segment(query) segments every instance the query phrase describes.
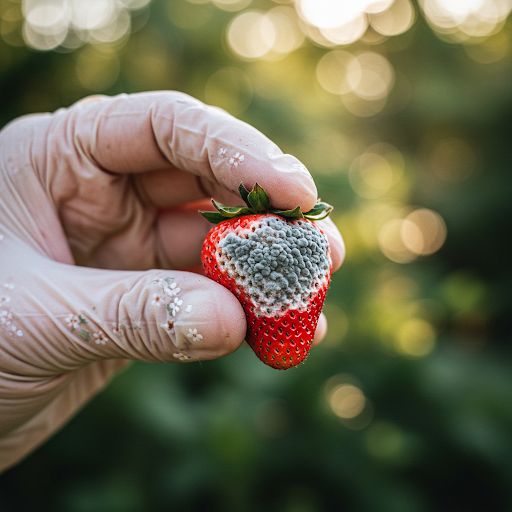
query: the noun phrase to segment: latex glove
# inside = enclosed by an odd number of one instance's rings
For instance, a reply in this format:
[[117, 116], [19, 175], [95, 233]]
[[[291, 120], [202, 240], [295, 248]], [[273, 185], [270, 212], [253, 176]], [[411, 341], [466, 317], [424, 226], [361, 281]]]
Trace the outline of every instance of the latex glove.
[[[275, 207], [287, 209], [300, 205], [306, 211], [314, 205], [317, 194], [313, 180], [303, 165], [250, 126], [181, 93], [161, 92], [84, 101], [51, 114], [31, 115], [12, 122], [0, 134], [0, 468], [11, 466], [47, 438], [130, 360], [169, 362], [208, 360], [233, 352], [244, 339], [246, 324], [242, 308], [230, 291], [200, 275], [179, 271], [146, 269], [184, 269], [198, 264], [201, 244], [210, 226], [188, 203], [210, 196], [227, 203], [239, 204], [237, 188], [241, 182], [251, 188], [257, 180], [269, 193]], [[329, 237], [335, 268], [343, 258], [342, 240], [330, 220], [322, 223]], [[318, 328], [325, 331], [325, 321]]]

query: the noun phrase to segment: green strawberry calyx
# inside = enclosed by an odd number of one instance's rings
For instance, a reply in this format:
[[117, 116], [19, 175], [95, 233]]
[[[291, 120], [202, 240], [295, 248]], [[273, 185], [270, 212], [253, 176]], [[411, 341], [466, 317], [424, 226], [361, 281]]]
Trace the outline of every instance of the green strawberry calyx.
[[274, 214], [282, 217], [288, 220], [293, 220], [305, 218], [314, 221], [322, 220], [328, 216], [333, 209], [333, 206], [319, 200], [312, 209], [307, 212], [302, 212], [299, 206], [293, 209], [287, 210], [280, 210], [272, 208], [268, 194], [257, 182], [250, 192], [242, 183], [239, 187], [239, 192], [246, 206], [237, 206], [233, 207], [224, 205], [212, 199], [212, 203], [217, 211], [199, 211], [208, 221], [216, 224], [225, 220], [238, 217], [255, 214]]

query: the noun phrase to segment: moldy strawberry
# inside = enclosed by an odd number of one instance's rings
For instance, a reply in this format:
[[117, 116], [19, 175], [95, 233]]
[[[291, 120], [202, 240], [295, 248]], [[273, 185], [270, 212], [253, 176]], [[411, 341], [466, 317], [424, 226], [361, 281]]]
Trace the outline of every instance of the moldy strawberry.
[[212, 200], [217, 212], [201, 212], [204, 217], [217, 224], [209, 231], [203, 245], [201, 256], [205, 274], [231, 291], [241, 303], [247, 318], [247, 341], [261, 361], [274, 368], [285, 369], [298, 365], [306, 358], [309, 352], [330, 280], [332, 269], [330, 252], [326, 236], [314, 221], [327, 217], [333, 207], [320, 201], [310, 212], [303, 213], [299, 207], [287, 211], [272, 209], [268, 196], [257, 183], [250, 192], [242, 185], [238, 188], [246, 206], [228, 207]]

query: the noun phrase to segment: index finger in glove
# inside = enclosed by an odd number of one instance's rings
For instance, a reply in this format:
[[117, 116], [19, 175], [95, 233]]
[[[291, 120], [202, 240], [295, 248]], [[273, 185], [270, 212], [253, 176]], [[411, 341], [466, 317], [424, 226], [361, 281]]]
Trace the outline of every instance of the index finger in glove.
[[316, 188], [310, 173], [295, 157], [285, 154], [272, 142], [256, 129], [217, 108], [208, 106], [189, 96], [176, 92], [156, 92], [120, 96], [95, 102], [77, 104], [56, 114], [49, 127], [55, 142], [52, 148], [56, 158], [63, 155], [61, 144], [68, 148], [76, 146], [82, 156], [109, 173], [143, 173], [167, 166], [189, 172], [215, 184], [219, 184], [229, 191], [236, 192], [240, 183], [250, 188], [257, 182], [266, 189], [275, 207], [284, 209], [293, 208], [299, 205], [305, 212], [313, 207], [317, 198]]

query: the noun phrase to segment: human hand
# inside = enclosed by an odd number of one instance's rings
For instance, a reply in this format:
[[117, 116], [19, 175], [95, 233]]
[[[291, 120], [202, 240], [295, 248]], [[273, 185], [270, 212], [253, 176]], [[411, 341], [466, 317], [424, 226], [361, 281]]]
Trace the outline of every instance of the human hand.
[[[298, 160], [282, 151], [255, 129], [221, 111], [175, 91], [85, 100], [55, 113], [26, 116], [11, 123], [0, 132], [0, 469], [8, 468], [45, 440], [130, 360], [176, 362], [214, 359], [236, 350], [244, 338], [246, 326], [242, 308], [230, 291], [198, 274], [181, 271], [199, 264], [200, 246], [210, 226], [197, 212], [197, 201], [211, 196], [225, 203], [238, 204], [237, 188], [241, 182], [251, 188], [257, 180], [268, 192], [275, 207], [287, 210], [298, 205], [305, 211], [313, 206], [318, 195], [311, 176]], [[334, 268], [340, 267], [344, 254], [343, 241], [331, 220], [320, 221], [329, 238]], [[324, 318], [317, 329], [318, 340], [326, 329]]]

